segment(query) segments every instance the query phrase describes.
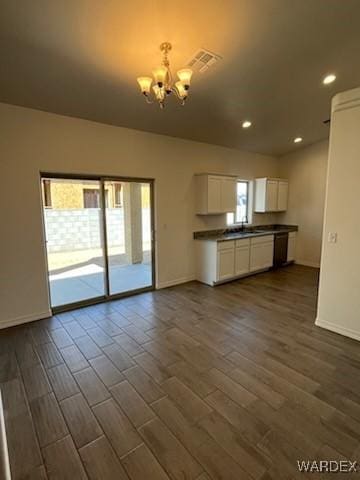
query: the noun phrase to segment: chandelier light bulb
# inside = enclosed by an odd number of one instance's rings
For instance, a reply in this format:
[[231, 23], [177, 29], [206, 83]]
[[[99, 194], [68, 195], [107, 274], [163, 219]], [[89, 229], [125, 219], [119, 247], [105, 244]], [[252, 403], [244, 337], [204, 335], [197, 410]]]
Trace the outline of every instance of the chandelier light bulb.
[[175, 83], [175, 88], [176, 86], [177, 92], [178, 94], [181, 99], [185, 99], [186, 98], [188, 93], [186, 89], [185, 88], [184, 84], [180, 81], [179, 81]]
[[154, 93], [156, 98], [158, 101], [163, 102], [165, 98], [165, 91], [163, 87], [160, 88], [158, 85], [154, 85], [153, 88]]
[[138, 77], [137, 80], [140, 86], [141, 92], [146, 95], [148, 95], [150, 92], [151, 86], [153, 79], [150, 77]]
[[188, 90], [190, 86], [192, 74], [193, 74], [192, 70], [189, 68], [185, 68], [178, 71], [177, 74], [180, 80], [184, 86], [185, 90]]
[[167, 68], [164, 66], [160, 66], [153, 70], [153, 74], [155, 82], [161, 88], [165, 82], [166, 81], [167, 73]]

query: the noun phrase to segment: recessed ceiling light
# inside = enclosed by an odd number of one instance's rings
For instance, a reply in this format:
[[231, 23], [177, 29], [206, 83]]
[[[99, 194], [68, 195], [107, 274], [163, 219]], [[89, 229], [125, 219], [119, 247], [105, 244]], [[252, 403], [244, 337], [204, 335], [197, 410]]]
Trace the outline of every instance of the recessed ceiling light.
[[323, 84], [326, 85], [333, 83], [336, 79], [336, 75], [334, 74], [330, 74], [326, 75], [323, 79]]
[[242, 128], [246, 128], [245, 129], [250, 127], [252, 124], [252, 122], [247, 120], [242, 123]]
[[294, 139], [294, 143], [298, 143], [302, 142], [303, 138], [302, 140], [302, 137], [297, 137]]

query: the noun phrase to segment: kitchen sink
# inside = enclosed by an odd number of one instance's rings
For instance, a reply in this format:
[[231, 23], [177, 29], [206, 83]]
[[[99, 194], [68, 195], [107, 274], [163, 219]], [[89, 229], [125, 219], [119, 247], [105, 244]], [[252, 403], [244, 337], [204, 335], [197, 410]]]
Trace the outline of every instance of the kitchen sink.
[[264, 230], [254, 230], [252, 231], [242, 231], [227, 233], [223, 236], [226, 236], [226, 238], [236, 237], [243, 236], [248, 236], [255, 235], [260, 233], [264, 233]]
[[226, 239], [237, 238], [244, 236], [245, 237], [254, 236], [256, 235], [270, 233], [269, 231], [264, 229], [265, 230], [256, 229], [256, 230], [231, 232], [223, 234]]

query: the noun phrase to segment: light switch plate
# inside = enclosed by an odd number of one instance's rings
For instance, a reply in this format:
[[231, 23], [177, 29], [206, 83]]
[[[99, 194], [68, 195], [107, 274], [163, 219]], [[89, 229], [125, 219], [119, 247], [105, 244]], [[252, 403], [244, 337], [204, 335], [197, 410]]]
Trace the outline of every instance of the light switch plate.
[[328, 242], [331, 243], [337, 243], [337, 233], [335, 232], [329, 232], [328, 237]]

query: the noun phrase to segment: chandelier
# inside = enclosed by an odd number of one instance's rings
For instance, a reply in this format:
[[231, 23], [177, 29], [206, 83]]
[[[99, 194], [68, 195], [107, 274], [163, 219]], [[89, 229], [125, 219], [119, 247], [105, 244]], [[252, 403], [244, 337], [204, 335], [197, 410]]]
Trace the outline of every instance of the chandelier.
[[154, 78], [148, 77], [141, 77], [137, 78], [142, 94], [145, 96], [147, 103], [152, 103], [151, 86], [153, 82], [155, 83], [152, 88], [153, 93], [153, 97], [159, 104], [160, 108], [164, 108], [166, 99], [169, 95], [174, 94], [178, 98], [182, 105], [184, 105], [187, 98], [190, 86], [191, 77], [193, 72], [190, 68], [185, 68], [178, 71], [177, 75], [180, 80], [173, 84], [173, 79], [170, 68], [170, 64], [168, 58], [168, 53], [172, 50], [172, 46], [170, 42], [165, 42], [160, 45], [160, 50], [163, 54], [163, 58], [162, 65], [154, 69], [152, 73]]

